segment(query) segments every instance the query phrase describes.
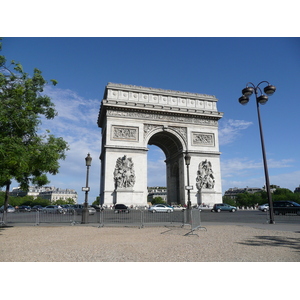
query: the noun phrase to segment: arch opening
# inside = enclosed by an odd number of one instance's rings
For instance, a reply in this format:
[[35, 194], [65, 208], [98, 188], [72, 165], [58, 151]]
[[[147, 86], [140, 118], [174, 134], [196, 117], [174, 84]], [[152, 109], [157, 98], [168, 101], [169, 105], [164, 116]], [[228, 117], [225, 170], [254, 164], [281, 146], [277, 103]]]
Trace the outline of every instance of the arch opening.
[[[184, 204], [185, 199], [181, 192], [183, 189], [179, 187], [184, 187], [184, 175], [182, 155], [183, 151], [183, 147], [182, 142], [172, 133], [165, 131], [155, 133], [151, 136], [148, 142], [152, 150], [157, 151], [154, 153], [148, 153], [148, 157], [147, 162], [148, 164], [147, 169], [152, 168], [154, 167], [149, 165], [153, 159], [152, 155], [159, 154], [158, 147], [163, 153], [160, 152], [160, 164], [164, 164], [164, 166], [157, 166], [156, 170], [159, 172], [165, 172], [165, 181], [167, 189], [167, 203], [171, 205], [175, 205]], [[149, 171], [147, 175], [151, 178], [157, 174], [149, 174]], [[163, 154], [164, 152], [165, 160], [162, 159]], [[163, 176], [157, 175], [161, 178]], [[151, 154], [151, 158], [149, 157]]]

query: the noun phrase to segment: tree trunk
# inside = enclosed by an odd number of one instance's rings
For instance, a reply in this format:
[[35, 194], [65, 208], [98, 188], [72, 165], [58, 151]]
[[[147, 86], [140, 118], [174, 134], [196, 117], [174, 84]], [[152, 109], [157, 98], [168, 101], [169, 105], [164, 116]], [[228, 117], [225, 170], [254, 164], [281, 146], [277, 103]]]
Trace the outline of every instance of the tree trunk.
[[7, 217], [7, 209], [8, 205], [9, 193], [11, 181], [8, 181], [6, 184], [6, 188], [4, 201], [4, 205], [3, 220], [4, 224], [6, 223]]

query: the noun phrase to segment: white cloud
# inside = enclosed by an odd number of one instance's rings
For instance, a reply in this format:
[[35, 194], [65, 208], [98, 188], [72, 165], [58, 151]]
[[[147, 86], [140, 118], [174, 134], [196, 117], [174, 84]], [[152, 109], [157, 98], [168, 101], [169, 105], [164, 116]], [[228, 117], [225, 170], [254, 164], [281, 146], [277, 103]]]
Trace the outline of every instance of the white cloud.
[[[233, 159], [222, 160], [221, 158], [221, 167], [222, 177], [229, 177], [238, 176], [246, 172], [249, 176], [249, 171], [254, 169], [262, 169], [263, 165], [262, 161], [257, 161], [246, 158], [231, 158]], [[292, 167], [290, 163], [294, 161], [291, 159], [286, 159], [278, 160], [271, 159], [267, 161], [268, 169], [281, 168], [285, 168]]]
[[[248, 186], [251, 187], [261, 187], [265, 185], [264, 169], [262, 161], [258, 161], [245, 158], [231, 158], [233, 159], [221, 160], [221, 170], [222, 184], [223, 192], [229, 188], [239, 187], [240, 188]], [[299, 171], [287, 173], [282, 173], [278, 175], [271, 175], [273, 170], [281, 171], [279, 169], [290, 168], [292, 165], [293, 159], [285, 159], [277, 160], [271, 159], [267, 161], [268, 165], [270, 184], [274, 184], [286, 188], [293, 190], [299, 185], [300, 172]]]
[[269, 159], [267, 160], [268, 168], [283, 168], [292, 167], [292, 163], [294, 162], [294, 159], [282, 159], [277, 161], [273, 159]]
[[296, 172], [277, 174], [279, 175], [274, 175], [270, 176], [270, 180], [271, 184], [279, 185], [279, 186], [283, 188], [287, 188], [291, 190], [292, 191], [294, 191], [296, 187], [298, 187], [300, 184], [300, 171], [294, 171]]
[[233, 159], [222, 160], [221, 158], [221, 174], [223, 178], [241, 176], [244, 174], [249, 174], [249, 170], [252, 169], [261, 169], [262, 167], [262, 163], [260, 162], [256, 162], [247, 158], [231, 158]]
[[65, 120], [79, 122], [83, 122], [87, 124], [96, 124], [98, 114], [100, 106], [100, 101], [97, 99], [85, 99], [73, 91], [67, 89], [65, 90], [50, 86], [46, 86], [44, 91], [52, 100], [55, 105], [58, 112], [58, 117], [56, 118], [61, 118]]
[[220, 145], [223, 145], [228, 144], [234, 142], [237, 137], [239, 136], [241, 131], [246, 129], [253, 124], [252, 122], [248, 122], [243, 120], [235, 120], [231, 119], [227, 120], [226, 119], [222, 119], [221, 121], [220, 119], [219, 137], [219, 141]]
[[[247, 186], [252, 187], [258, 187], [262, 188], [265, 184], [265, 178], [263, 174], [262, 176], [250, 178], [244, 178], [244, 179], [240, 177], [240, 180], [236, 180], [236, 176], [234, 180], [231, 180], [222, 176], [222, 187], [223, 193], [230, 188], [238, 187], [239, 188], [243, 188]], [[273, 175], [269, 176], [270, 182], [270, 184], [278, 185], [282, 188], [286, 188], [292, 190], [290, 191], [294, 191], [296, 187], [300, 184], [299, 180], [300, 176], [300, 171], [296, 171], [294, 172], [288, 173], [284, 173], [277, 175]]]

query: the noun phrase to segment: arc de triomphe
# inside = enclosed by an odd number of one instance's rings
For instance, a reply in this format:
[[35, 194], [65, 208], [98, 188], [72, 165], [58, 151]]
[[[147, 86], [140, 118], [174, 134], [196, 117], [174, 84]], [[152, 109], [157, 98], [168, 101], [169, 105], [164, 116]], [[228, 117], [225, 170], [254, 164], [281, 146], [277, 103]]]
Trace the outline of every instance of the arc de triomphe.
[[201, 203], [210, 204], [222, 202], [222, 193], [220, 167], [220, 156], [218, 138], [218, 121], [224, 114], [217, 111], [217, 100], [214, 96], [120, 84], [109, 83], [106, 87], [100, 109], [98, 120], [98, 126], [102, 128], [102, 142], [100, 158], [101, 162], [100, 204], [111, 205], [117, 203], [129, 205], [147, 205], [147, 145], [155, 145], [162, 149], [166, 157], [167, 199], [169, 204], [174, 203], [183, 205], [187, 203], [187, 169], [184, 158], [187, 152], [191, 157], [191, 162], [189, 168], [189, 179], [190, 197], [192, 205]]

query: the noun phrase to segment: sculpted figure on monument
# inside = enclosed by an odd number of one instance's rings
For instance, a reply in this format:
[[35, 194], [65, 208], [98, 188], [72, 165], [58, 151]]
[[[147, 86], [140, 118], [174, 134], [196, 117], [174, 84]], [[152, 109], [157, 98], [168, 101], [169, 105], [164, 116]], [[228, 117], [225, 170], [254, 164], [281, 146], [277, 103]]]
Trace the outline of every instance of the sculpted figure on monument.
[[114, 172], [114, 176], [115, 184], [117, 188], [124, 188], [133, 187], [135, 182], [135, 178], [134, 165], [132, 161], [132, 158], [127, 158], [126, 154], [122, 157], [117, 158], [116, 166]]
[[211, 189], [214, 188], [215, 182], [214, 176], [213, 174], [211, 162], [206, 160], [199, 163], [196, 180], [197, 183], [196, 184], [198, 190], [200, 190], [203, 188]]

